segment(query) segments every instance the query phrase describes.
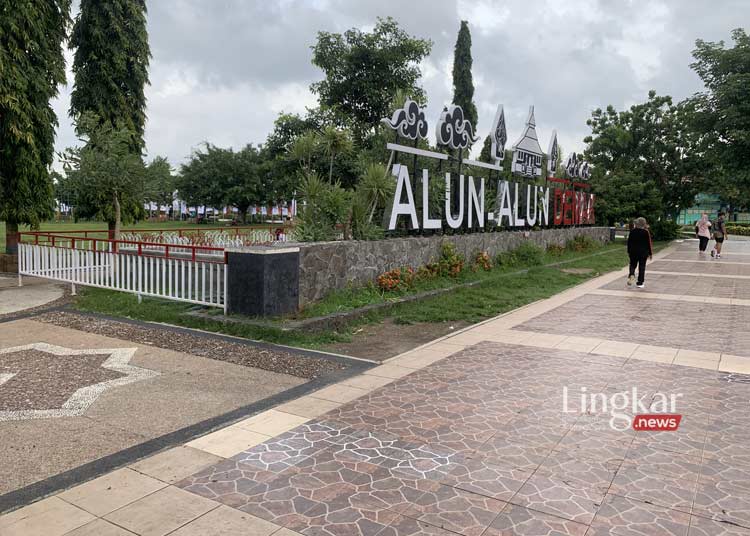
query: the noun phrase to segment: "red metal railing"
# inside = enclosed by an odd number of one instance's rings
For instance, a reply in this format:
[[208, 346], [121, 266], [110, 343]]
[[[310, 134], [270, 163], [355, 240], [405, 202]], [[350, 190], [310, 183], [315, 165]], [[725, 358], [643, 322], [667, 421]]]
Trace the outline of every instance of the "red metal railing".
[[61, 248], [126, 254], [150, 257], [168, 258], [185, 258], [184, 253], [189, 251], [189, 257], [193, 262], [201, 255], [201, 262], [226, 263], [226, 253], [223, 247], [204, 246], [185, 244], [172, 244], [155, 242], [124, 240], [115, 240], [107, 238], [96, 238], [85, 236], [75, 236], [53, 232], [32, 231], [19, 233], [19, 243], [39, 245]]

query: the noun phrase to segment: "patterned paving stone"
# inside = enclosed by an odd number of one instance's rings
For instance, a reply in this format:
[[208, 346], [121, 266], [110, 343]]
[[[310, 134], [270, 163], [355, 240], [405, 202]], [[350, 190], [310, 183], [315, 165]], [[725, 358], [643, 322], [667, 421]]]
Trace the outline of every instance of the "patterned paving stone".
[[606, 487], [599, 487], [574, 481], [560, 479], [555, 476], [536, 473], [531, 477], [510, 501], [515, 504], [552, 515], [585, 524], [589, 524], [594, 517], [606, 493]]
[[175, 484], [176, 486], [206, 498], [220, 502], [229, 506], [238, 507], [248, 503], [248, 493], [261, 483], [277, 477], [277, 473], [267, 471], [251, 465], [247, 465], [235, 460], [226, 460], [215, 465], [209, 467]]
[[441, 485], [436, 490], [427, 492], [419, 498], [413, 506], [402, 513], [407, 516], [467, 536], [480, 536], [503, 509], [507, 503], [445, 485]]
[[400, 516], [390, 525], [377, 534], [380, 536], [455, 536], [456, 532], [450, 532], [442, 528], [407, 517]]
[[[667, 347], [726, 353], [750, 357], [750, 345], [747, 340], [750, 324], [746, 306], [699, 303], [686, 307], [685, 302], [666, 300], [635, 300], [617, 296], [585, 295], [568, 303], [521, 324], [514, 329], [566, 335], [578, 335]], [[703, 326], [708, 318], [721, 318], [723, 322], [712, 325], [710, 329], [696, 330], [695, 326]], [[661, 320], [666, 318], [670, 319], [667, 330]]]
[[688, 536], [746, 536], [750, 535], [750, 528], [736, 525], [730, 523], [713, 520], [695, 516], [692, 516], [688, 533]]
[[704, 516], [741, 525], [750, 528], [750, 492], [728, 486], [722, 483], [707, 482], [698, 484], [692, 514]]
[[[650, 274], [648, 278], [648, 285], [642, 290], [647, 293], [653, 293], [723, 298], [750, 299], [750, 280], [742, 279], [734, 279], [699, 277], [690, 274], [680, 275], [672, 275]], [[609, 290], [624, 290], [626, 286], [624, 280], [615, 280], [601, 288]], [[676, 263], [671, 263], [672, 269], [667, 270], [674, 272], [676, 267]]]
[[345, 441], [354, 429], [337, 423], [325, 421], [317, 421], [303, 424], [271, 440], [251, 448], [231, 458], [246, 465], [251, 465], [263, 470], [279, 473], [298, 464], [309, 456], [323, 449]]
[[[683, 262], [660, 261], [649, 263], [649, 269], [653, 271], [660, 271], [690, 273], [712, 274], [721, 275], [733, 275], [746, 276], [750, 275], [750, 264], [743, 263], [741, 264], [729, 264], [721, 262], [698, 261], [692, 262], [687, 261]], [[728, 257], [724, 260], [732, 262]]]
[[601, 461], [577, 457], [566, 451], [553, 451], [537, 470], [537, 474], [543, 474], [567, 482], [571, 482], [575, 485], [583, 487], [589, 486], [607, 490], [621, 465], [619, 460], [611, 461]]
[[[179, 487], [308, 536], [347, 536], [454, 535], [483, 536], [544, 534], [629, 535], [711, 534], [740, 534], [750, 523], [750, 422], [745, 401], [750, 400], [750, 383], [717, 372], [634, 360], [607, 364], [583, 362], [577, 352], [485, 342], [469, 348], [407, 376], [178, 483]], [[685, 426], [676, 432], [641, 432], [612, 429], [609, 414], [589, 401], [565, 414], [562, 387], [610, 396], [627, 391], [636, 385], [650, 412], [654, 393], [686, 392], [678, 409], [683, 413]], [[632, 417], [632, 407], [622, 412]]]
[[460, 463], [446, 476], [442, 479], [442, 483], [470, 492], [503, 501], [508, 501], [519, 490], [533, 473], [513, 468], [508, 466], [493, 464], [486, 458], [473, 458]]
[[588, 526], [533, 510], [514, 505], [508, 505], [487, 529], [483, 536], [582, 536], [587, 533]]
[[697, 489], [697, 475], [685, 476], [672, 476], [650, 471], [648, 466], [632, 465], [623, 465], [619, 470], [609, 489], [609, 493], [672, 509], [690, 513]]
[[642, 502], [615, 495], [608, 495], [596, 515], [591, 525], [592, 531], [586, 534], [592, 533], [597, 536], [612, 534], [626, 536], [686, 536], [689, 527], [690, 519], [689, 514], [652, 505]]

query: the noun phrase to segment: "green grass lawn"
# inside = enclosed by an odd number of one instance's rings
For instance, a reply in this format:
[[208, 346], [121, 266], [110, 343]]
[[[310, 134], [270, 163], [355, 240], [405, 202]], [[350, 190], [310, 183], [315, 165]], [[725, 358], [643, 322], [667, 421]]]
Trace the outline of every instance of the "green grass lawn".
[[[193, 306], [145, 297], [140, 305], [134, 295], [92, 288], [82, 289], [74, 304], [79, 310], [165, 323], [229, 334], [246, 338], [303, 347], [316, 348], [327, 344], [349, 341], [354, 331], [363, 324], [374, 323], [390, 318], [397, 323], [460, 321], [474, 323], [555, 294], [598, 275], [621, 268], [627, 264], [627, 255], [623, 243], [616, 243], [584, 253], [568, 252], [554, 260], [570, 260], [575, 261], [560, 267], [545, 265], [529, 267], [526, 273], [513, 273], [525, 267], [519, 265], [506, 269], [497, 269], [475, 276], [481, 278], [481, 283], [470, 287], [459, 288], [425, 300], [399, 304], [388, 310], [375, 312], [350, 323], [344, 330], [318, 333], [288, 330], [277, 327], [262, 327], [244, 324], [226, 323], [209, 319], [192, 317], [183, 314]], [[307, 310], [322, 313], [354, 307], [384, 299], [372, 289], [351, 289], [332, 296]], [[561, 268], [591, 268], [589, 274], [565, 273]], [[658, 248], [665, 244], [654, 244]]]

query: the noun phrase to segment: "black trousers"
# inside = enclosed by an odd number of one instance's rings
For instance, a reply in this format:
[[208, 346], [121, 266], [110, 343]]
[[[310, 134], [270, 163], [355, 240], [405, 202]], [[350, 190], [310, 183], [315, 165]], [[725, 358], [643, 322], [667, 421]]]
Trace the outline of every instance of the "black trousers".
[[637, 284], [643, 284], [645, 276], [646, 263], [648, 256], [643, 256], [631, 255], [630, 258], [629, 275], [634, 277], [635, 273], [636, 267], [638, 267], [638, 273]]
[[709, 238], [704, 236], [699, 236], [699, 251], [703, 252], [706, 250], [709, 240]]

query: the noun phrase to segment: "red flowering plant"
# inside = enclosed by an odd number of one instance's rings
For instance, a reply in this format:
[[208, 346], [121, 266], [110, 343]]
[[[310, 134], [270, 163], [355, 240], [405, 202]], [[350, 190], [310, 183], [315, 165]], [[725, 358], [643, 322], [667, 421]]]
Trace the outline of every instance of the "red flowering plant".
[[398, 291], [410, 289], [414, 286], [416, 275], [414, 271], [410, 266], [405, 268], [397, 268], [384, 273], [377, 277], [377, 286], [383, 291]]
[[492, 259], [487, 251], [481, 251], [476, 253], [472, 267], [473, 271], [477, 271], [480, 269], [486, 271], [490, 271], [493, 266]]

